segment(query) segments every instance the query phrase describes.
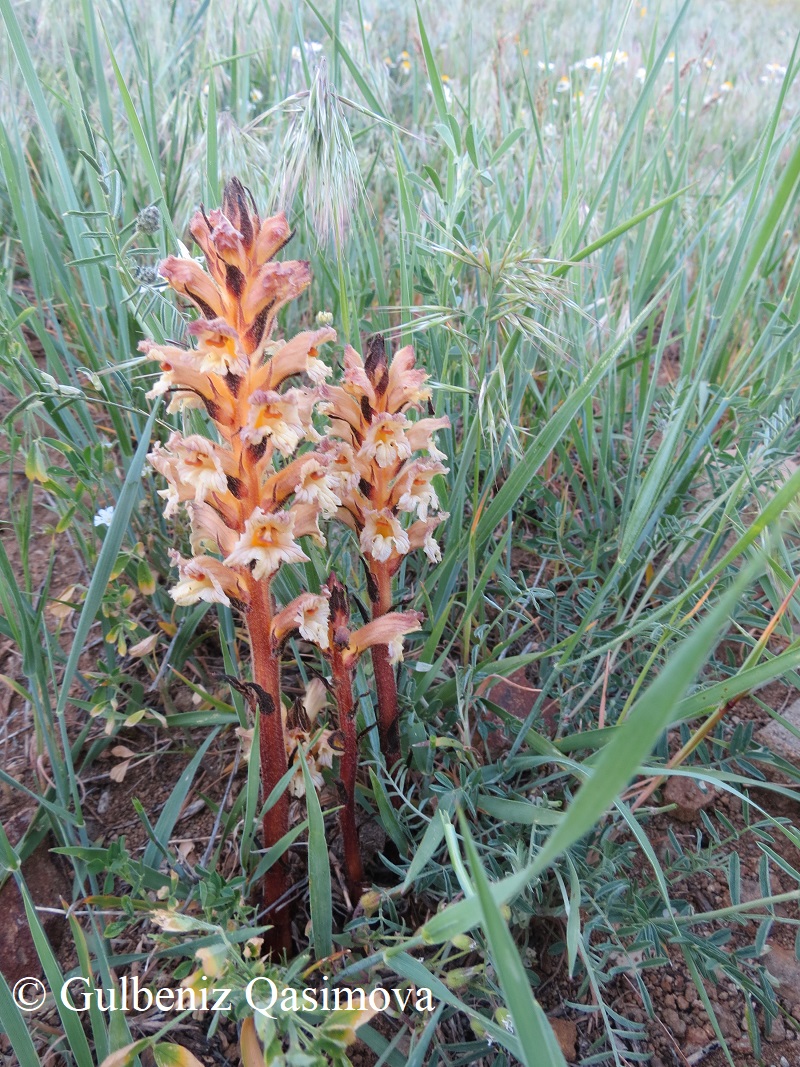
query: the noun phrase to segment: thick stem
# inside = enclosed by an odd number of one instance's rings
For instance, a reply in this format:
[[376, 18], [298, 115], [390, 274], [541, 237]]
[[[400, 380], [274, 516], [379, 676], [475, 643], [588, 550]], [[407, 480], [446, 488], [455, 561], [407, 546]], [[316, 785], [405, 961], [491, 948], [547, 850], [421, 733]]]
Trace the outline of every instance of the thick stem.
[[[399, 718], [399, 711], [396, 680], [393, 666], [390, 661], [388, 646], [384, 644], [375, 644], [371, 650], [372, 660], [378, 700], [378, 721], [380, 744], [387, 770], [391, 770], [400, 759]], [[385, 566], [377, 564], [372, 572], [377, 596], [372, 599], [373, 619], [386, 614], [391, 610], [391, 579]]]
[[[263, 798], [268, 796], [286, 772], [288, 766], [281, 711], [280, 662], [272, 651], [270, 631], [272, 616], [272, 601], [268, 580], [258, 581], [253, 580], [250, 589], [250, 609], [247, 617], [254, 681], [263, 688], [272, 700], [272, 710], [260, 718], [260, 769]], [[287, 902], [276, 908], [274, 903], [286, 895], [289, 885], [288, 868], [284, 854], [267, 872], [264, 879], [264, 903], [266, 910], [266, 921], [273, 927], [265, 933], [265, 948], [275, 957], [291, 951], [290, 911]], [[289, 830], [289, 794], [285, 792], [263, 818], [263, 846], [268, 849], [277, 843]]]
[[345, 802], [340, 814], [340, 821], [343, 844], [346, 880], [351, 899], [356, 903], [363, 889], [364, 877], [356, 820], [355, 790], [358, 761], [358, 741], [352, 685], [352, 673], [343, 664], [339, 652], [335, 650], [332, 659], [332, 669], [340, 730], [343, 736], [343, 751], [340, 763], [340, 772]]

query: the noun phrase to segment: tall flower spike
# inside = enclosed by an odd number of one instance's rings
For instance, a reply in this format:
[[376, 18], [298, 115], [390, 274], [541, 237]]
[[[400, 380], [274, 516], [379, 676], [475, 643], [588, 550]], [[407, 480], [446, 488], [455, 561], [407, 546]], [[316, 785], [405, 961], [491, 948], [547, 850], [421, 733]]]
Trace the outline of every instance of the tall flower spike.
[[[368, 569], [373, 624], [391, 610], [392, 580], [408, 553], [422, 547], [430, 563], [437, 563], [442, 554], [433, 532], [448, 515], [439, 511], [439, 499], [433, 479], [449, 471], [442, 462], [446, 457], [435, 442], [435, 432], [450, 425], [447, 417], [412, 419], [408, 415], [431, 401], [426, 372], [416, 367], [413, 349], [407, 345], [389, 360], [382, 336], [370, 340], [365, 360], [349, 345], [344, 352], [344, 383], [340, 386], [321, 386], [322, 408], [331, 420], [330, 436], [319, 449], [326, 456], [333, 490], [342, 502], [336, 515], [356, 533]], [[380, 742], [388, 767], [399, 759], [398, 704], [393, 664], [398, 658], [399, 646], [380, 642], [371, 645], [379, 708]]]
[[[288, 340], [272, 339], [278, 310], [310, 284], [308, 262], [273, 260], [292, 235], [284, 215], [262, 220], [242, 183], [234, 177], [225, 187], [221, 209], [196, 211], [189, 228], [204, 254], [206, 269], [192, 259], [169, 256], [159, 270], [173, 289], [190, 300], [202, 316], [189, 325], [186, 347], [143, 342], [140, 349], [159, 364], [160, 374], [149, 396], [170, 396], [169, 411], [188, 406], [203, 407], [216, 429], [215, 436], [171, 434], [165, 446], [155, 445], [149, 463], [167, 480], [165, 516], [186, 507], [191, 521], [192, 559], [175, 558], [181, 576], [172, 594], [179, 606], [204, 601], [236, 606], [245, 616], [249, 633], [252, 664], [254, 707], [261, 715], [260, 750], [263, 792], [269, 795], [288, 769], [282, 716], [278, 632], [290, 623], [318, 643], [327, 633], [327, 615], [310, 594], [276, 614], [270, 582], [281, 567], [309, 560], [299, 541], [308, 535], [322, 541], [317, 519], [341, 506], [328, 454], [297, 451], [304, 443], [320, 441], [311, 419], [328, 371], [319, 358], [319, 347], [337, 337], [330, 327], [304, 332]], [[267, 872], [264, 890], [269, 930], [267, 947], [276, 953], [290, 950], [291, 936], [286, 896], [289, 872], [283, 859]], [[284, 794], [263, 818], [264, 848], [274, 846], [288, 830], [288, 798]]]

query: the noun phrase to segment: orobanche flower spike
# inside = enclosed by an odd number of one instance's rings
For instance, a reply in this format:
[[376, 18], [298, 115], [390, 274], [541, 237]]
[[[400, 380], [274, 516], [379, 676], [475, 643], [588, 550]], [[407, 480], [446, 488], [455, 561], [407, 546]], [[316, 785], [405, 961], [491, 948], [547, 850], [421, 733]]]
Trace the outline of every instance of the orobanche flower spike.
[[[307, 262], [273, 260], [291, 236], [284, 214], [261, 220], [249, 194], [235, 177], [225, 186], [222, 209], [196, 212], [189, 228], [205, 256], [207, 271], [192, 259], [169, 256], [159, 270], [172, 288], [195, 304], [201, 316], [188, 327], [192, 345], [142, 343], [141, 349], [160, 364], [161, 375], [149, 396], [169, 395], [169, 411], [201, 406], [215, 423], [218, 439], [173, 432], [165, 446], [155, 446], [149, 462], [167, 480], [165, 513], [168, 517], [185, 505], [191, 524], [192, 558], [174, 557], [180, 578], [171, 595], [180, 606], [203, 601], [235, 606], [245, 615], [250, 638], [253, 680], [249, 693], [261, 713], [260, 746], [262, 784], [265, 798], [287, 771], [287, 754], [281, 710], [280, 660], [275, 650], [273, 624], [288, 625], [317, 640], [328, 631], [328, 616], [308, 593], [276, 612], [270, 585], [281, 566], [308, 560], [300, 540], [307, 535], [320, 541], [319, 515], [334, 513], [340, 505], [327, 454], [311, 451], [295, 454], [302, 442], [319, 443], [311, 418], [328, 370], [318, 357], [318, 347], [337, 338], [330, 326], [302, 333], [285, 342], [272, 339], [278, 309], [309, 286], [310, 276]], [[286, 894], [289, 873], [281, 860], [265, 876], [265, 899], [271, 951], [289, 951], [291, 940]], [[286, 793], [264, 817], [264, 848], [275, 845], [288, 830], [288, 797]]]
[[[408, 553], [421, 547], [432, 564], [441, 561], [441, 552], [433, 533], [448, 514], [440, 512], [433, 479], [449, 470], [441, 463], [446, 457], [435, 444], [434, 433], [450, 425], [447, 417], [411, 420], [407, 413], [430, 401], [431, 391], [425, 384], [429, 376], [416, 366], [412, 347], [403, 347], [388, 361], [383, 338], [377, 335], [369, 344], [365, 361], [350, 345], [345, 347], [345, 370], [343, 386], [319, 386], [324, 402], [319, 408], [331, 418], [331, 435], [320, 446], [334, 491], [342, 502], [336, 514], [356, 532], [366, 565], [374, 624], [392, 608], [392, 581]], [[402, 655], [398, 641], [376, 642], [370, 646], [378, 698], [380, 745], [389, 768], [399, 760], [398, 699], [393, 665]]]

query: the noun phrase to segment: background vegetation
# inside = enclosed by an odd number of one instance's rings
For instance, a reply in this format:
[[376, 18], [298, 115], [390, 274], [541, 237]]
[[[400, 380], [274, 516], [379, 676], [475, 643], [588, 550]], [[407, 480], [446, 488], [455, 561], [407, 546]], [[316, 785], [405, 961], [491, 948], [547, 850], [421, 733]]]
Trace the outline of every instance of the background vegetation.
[[[581, 1063], [630, 1063], [638, 1026], [614, 1011], [603, 991], [636, 954], [655, 965], [677, 944], [697, 976], [733, 975], [761, 1013], [777, 1010], [757, 959], [710, 949], [690, 908], [674, 896], [682, 861], [657, 857], [646, 835], [652, 797], [633, 814], [628, 783], [662, 768], [683, 742], [692, 750], [681, 771], [740, 793], [776, 760], [722, 714], [728, 702], [778, 677], [798, 683], [796, 507], [800, 400], [797, 193], [800, 164], [794, 40], [780, 6], [750, 14], [722, 3], [659, 9], [611, 4], [594, 20], [556, 5], [499, 3], [488, 16], [466, 4], [353, 6], [337, 3], [0, 3], [5, 22], [0, 103], [0, 383], [7, 395], [1, 453], [10, 475], [0, 554], [0, 632], [17, 657], [3, 668], [48, 774], [25, 780], [0, 770], [13, 795], [35, 796], [38, 816], [14, 847], [1, 835], [5, 868], [25, 892], [21, 863], [48, 831], [74, 867], [73, 963], [53, 956], [32, 906], [28, 915], [51, 989], [70, 966], [103, 984], [150, 951], [122, 936], [158, 898], [192, 917], [191, 939], [157, 944], [165, 962], [216, 947], [240, 991], [256, 965], [241, 945], [254, 934], [246, 889], [275, 858], [258, 854], [256, 773], [237, 781], [232, 808], [206, 797], [216, 822], [206, 854], [188, 866], [169, 838], [204, 755], [247, 721], [218, 686], [209, 662], [234, 672], [239, 651], [232, 616], [200, 607], [177, 610], [167, 594], [172, 542], [143, 456], [170, 421], [144, 400], [153, 371], [136, 353], [140, 338], [180, 337], [185, 315], [164, 293], [154, 268], [182, 239], [197, 203], [216, 207], [224, 179], [238, 174], [262, 207], [285, 207], [296, 230], [291, 255], [311, 260], [313, 287], [282, 324], [287, 333], [330, 311], [342, 344], [378, 331], [412, 344], [436, 383], [435, 412], [450, 415], [443, 563], [402, 573], [403, 600], [429, 619], [401, 669], [406, 771], [391, 781], [377, 761], [368, 671], [359, 681], [367, 763], [359, 800], [391, 840], [377, 889], [352, 919], [332, 882], [323, 815], [311, 793], [305, 829], [312, 886], [308, 953], [279, 974], [297, 982], [311, 958], [352, 950], [329, 965], [342, 982], [429, 985], [440, 1005], [433, 1018], [411, 1016], [393, 1038], [366, 1024], [358, 1034], [386, 1063], [564, 1062], [536, 996], [539, 919], [560, 933], [551, 946], [590, 993], [580, 1006], [601, 1022]], [[184, 755], [184, 768], [156, 819], [141, 850], [94, 840], [87, 830], [82, 781], [133, 731]], [[93, 1013], [88, 1033], [64, 1011], [64, 1060], [87, 1065], [142, 1036], [119, 1014]], [[258, 1036], [323, 1058], [347, 1042], [321, 1020], [256, 1020]], [[0, 981], [4, 1025], [25, 1067], [45, 1056]], [[533, 695], [521, 719], [492, 701], [492, 682], [522, 668]], [[764, 812], [764, 840], [798, 842], [794, 827]], [[362, 582], [345, 541], [330, 550], [354, 589]], [[163, 217], [155, 234], [137, 228], [137, 212], [156, 203]], [[34, 534], [47, 539], [46, 565], [32, 567]], [[637, 885], [628, 876], [634, 853], [650, 873]], [[188, 709], [175, 698], [189, 684], [197, 700]], [[731, 917], [741, 912], [732, 866]], [[221, 870], [232, 841], [238, 863]]]

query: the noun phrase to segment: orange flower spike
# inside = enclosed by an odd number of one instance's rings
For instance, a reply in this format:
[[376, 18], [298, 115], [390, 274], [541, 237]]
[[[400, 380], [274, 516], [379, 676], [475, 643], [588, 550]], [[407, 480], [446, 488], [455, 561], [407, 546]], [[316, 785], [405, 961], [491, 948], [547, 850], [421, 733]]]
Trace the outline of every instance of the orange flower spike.
[[[287, 341], [271, 339], [279, 309], [310, 284], [308, 262], [273, 260], [292, 235], [284, 215], [261, 220], [249, 193], [235, 177], [225, 187], [221, 209], [195, 212], [189, 229], [205, 255], [206, 270], [189, 256], [166, 258], [159, 270], [171, 287], [194, 303], [201, 316], [187, 328], [193, 347], [144, 343], [142, 350], [161, 364], [161, 374], [149, 396], [170, 395], [170, 411], [202, 405], [216, 424], [221, 441], [172, 433], [166, 447], [157, 445], [149, 456], [152, 466], [167, 479], [165, 515], [185, 504], [191, 519], [192, 559], [175, 558], [180, 574], [172, 595], [180, 606], [203, 601], [235, 606], [243, 612], [249, 634], [253, 674], [253, 692], [258, 692], [261, 717], [261, 770], [264, 795], [269, 795], [286, 772], [286, 747], [281, 711], [280, 657], [275, 650], [292, 627], [324, 645], [327, 634], [327, 601], [307, 593], [282, 610], [276, 609], [270, 582], [281, 566], [309, 560], [298, 540], [308, 535], [325, 544], [319, 528], [319, 514], [333, 514], [342, 504], [327, 454], [308, 452], [295, 456], [302, 441], [321, 442], [311, 419], [328, 371], [319, 357], [319, 346], [337, 337], [330, 327], [306, 331]], [[265, 874], [264, 895], [270, 952], [286, 952], [291, 946], [290, 914], [285, 902], [290, 873], [283, 858]], [[264, 816], [263, 843], [269, 849], [288, 831], [288, 799], [284, 794]], [[312, 384], [285, 388], [286, 380], [304, 375]]]
[[[336, 516], [356, 533], [367, 565], [373, 623], [391, 617], [392, 581], [408, 553], [421, 547], [432, 564], [441, 561], [441, 551], [432, 531], [448, 516], [438, 513], [439, 500], [433, 484], [434, 476], [448, 472], [442, 462], [447, 456], [435, 445], [434, 432], [450, 425], [447, 417], [410, 420], [407, 413], [430, 401], [429, 375], [415, 366], [414, 350], [407, 345], [389, 361], [382, 336], [371, 338], [364, 359], [349, 345], [344, 350], [344, 381], [341, 387], [321, 386], [322, 408], [331, 420], [329, 436], [340, 439], [336, 443], [324, 442], [320, 450], [328, 459], [331, 487], [342, 502]], [[370, 641], [379, 712], [379, 734], [387, 768], [396, 764], [400, 756], [397, 687], [393, 666], [403, 651], [398, 639], [393, 642]], [[405, 515], [415, 516], [417, 521], [409, 523]]]

